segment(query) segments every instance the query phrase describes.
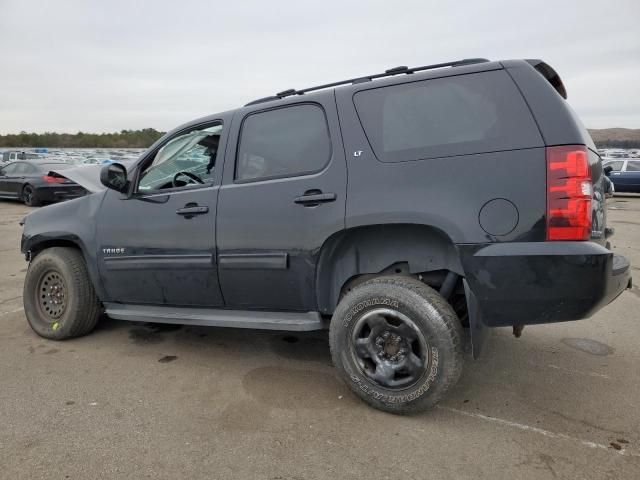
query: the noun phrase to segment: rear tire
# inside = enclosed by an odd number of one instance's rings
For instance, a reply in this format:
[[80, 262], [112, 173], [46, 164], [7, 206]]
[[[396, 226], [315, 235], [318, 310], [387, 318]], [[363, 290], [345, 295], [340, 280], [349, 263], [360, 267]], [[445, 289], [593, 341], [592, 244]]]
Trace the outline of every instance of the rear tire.
[[375, 408], [391, 413], [406, 414], [422, 411], [436, 404], [459, 379], [462, 369], [462, 329], [459, 320], [450, 305], [433, 289], [414, 278], [397, 276], [382, 276], [358, 285], [341, 300], [333, 316], [330, 327], [330, 344], [333, 361], [342, 378], [356, 395]]
[[24, 204], [28, 206], [33, 207], [40, 206], [41, 204], [40, 200], [37, 197], [36, 190], [30, 184], [26, 184], [22, 189], [21, 198]]
[[83, 258], [80, 252], [74, 248], [52, 247], [41, 252], [31, 262], [27, 271], [24, 284], [23, 299], [26, 317], [32, 329], [39, 335], [47, 339], [58, 340], [81, 336], [90, 332], [96, 325], [101, 312], [100, 303], [96, 295]]

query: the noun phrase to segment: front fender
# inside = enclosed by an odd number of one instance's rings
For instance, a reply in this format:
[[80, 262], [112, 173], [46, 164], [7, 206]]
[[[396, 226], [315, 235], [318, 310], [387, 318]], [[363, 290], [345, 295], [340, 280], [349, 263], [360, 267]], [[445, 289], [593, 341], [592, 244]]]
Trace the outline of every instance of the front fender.
[[97, 251], [95, 235], [96, 229], [96, 220], [105, 192], [100, 192], [79, 198], [41, 208], [28, 215], [25, 219], [21, 241], [21, 251], [30, 259], [44, 249], [56, 246], [74, 246], [82, 252], [87, 268], [90, 277], [97, 295], [101, 299], [105, 298], [105, 292], [97, 269]]

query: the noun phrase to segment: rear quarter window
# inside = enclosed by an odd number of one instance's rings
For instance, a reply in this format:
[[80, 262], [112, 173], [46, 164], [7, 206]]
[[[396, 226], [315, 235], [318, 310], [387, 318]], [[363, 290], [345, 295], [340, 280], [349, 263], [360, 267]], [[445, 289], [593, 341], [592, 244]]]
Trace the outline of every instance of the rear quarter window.
[[354, 103], [362, 125], [376, 157], [383, 162], [396, 162], [543, 146], [543, 140], [528, 108], [512, 80], [505, 71], [493, 71], [407, 83], [357, 92], [354, 96]]

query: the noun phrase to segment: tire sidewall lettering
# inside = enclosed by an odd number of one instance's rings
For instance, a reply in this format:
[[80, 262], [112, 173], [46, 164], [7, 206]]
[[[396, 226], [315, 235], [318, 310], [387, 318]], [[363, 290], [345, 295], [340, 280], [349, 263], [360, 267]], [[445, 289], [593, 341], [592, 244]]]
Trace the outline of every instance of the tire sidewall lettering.
[[405, 404], [416, 400], [429, 391], [432, 385], [436, 379], [439, 371], [439, 350], [435, 347], [430, 347], [431, 361], [431, 366], [428, 375], [425, 380], [421, 383], [417, 389], [408, 393], [396, 395], [388, 394], [377, 391], [359, 376], [353, 373], [350, 368], [345, 365], [345, 369], [351, 381], [363, 392], [376, 400], [390, 405], [399, 404]]
[[380, 297], [375, 297], [370, 299], [365, 300], [357, 304], [349, 310], [342, 323], [343, 327], [348, 328], [352, 321], [354, 317], [365, 309], [374, 306], [380, 306], [378, 305], [386, 306], [398, 309], [399, 305], [398, 301], [393, 299]]

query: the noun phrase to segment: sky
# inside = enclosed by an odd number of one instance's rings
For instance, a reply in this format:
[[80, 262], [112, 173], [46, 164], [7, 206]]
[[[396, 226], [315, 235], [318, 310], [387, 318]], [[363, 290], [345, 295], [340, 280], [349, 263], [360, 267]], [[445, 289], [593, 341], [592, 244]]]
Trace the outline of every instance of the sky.
[[640, 0], [578, 1], [430, 1], [279, 1], [109, 0], [0, 0], [0, 134], [27, 132], [106, 132], [150, 127], [165, 131], [192, 119], [240, 106], [251, 100], [291, 88], [299, 88], [380, 72], [398, 65], [416, 66], [481, 56], [494, 60], [517, 58], [541, 58], [554, 67], [565, 83], [569, 102], [588, 128], [626, 127], [640, 129]]

